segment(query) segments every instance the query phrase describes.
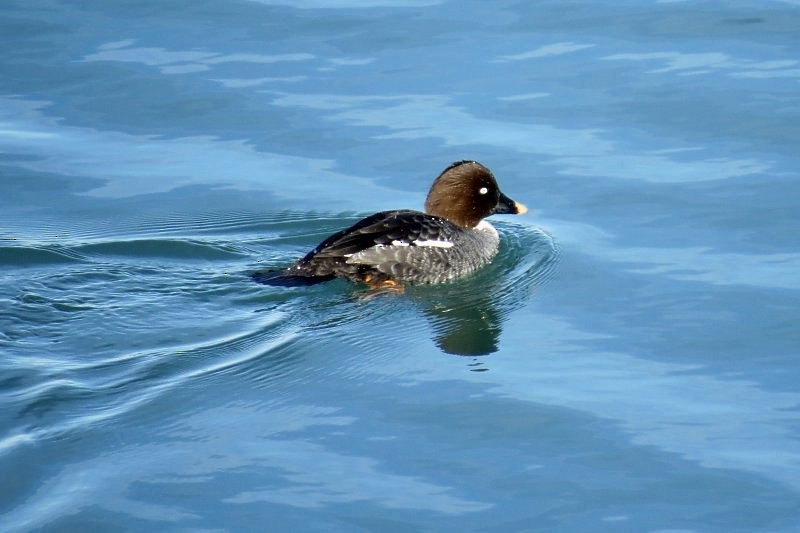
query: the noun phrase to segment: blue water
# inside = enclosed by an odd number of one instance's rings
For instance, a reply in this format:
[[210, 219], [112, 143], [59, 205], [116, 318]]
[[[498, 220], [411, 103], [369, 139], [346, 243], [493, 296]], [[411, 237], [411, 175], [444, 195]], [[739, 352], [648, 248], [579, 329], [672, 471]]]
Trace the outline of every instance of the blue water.
[[[275, 531], [800, 531], [800, 207], [800, 1], [463, 2], [428, 0], [297, 0], [128, 1], [4, 0], [0, 18], [0, 525], [2, 531], [270, 530]], [[323, 238], [377, 209], [420, 208], [431, 181], [450, 161], [476, 158], [494, 171], [505, 193], [532, 208], [524, 217], [494, 217], [502, 238], [499, 258], [474, 276], [445, 286], [411, 288], [402, 295], [371, 295], [344, 281], [294, 289], [254, 284], [249, 273], [290, 264]]]

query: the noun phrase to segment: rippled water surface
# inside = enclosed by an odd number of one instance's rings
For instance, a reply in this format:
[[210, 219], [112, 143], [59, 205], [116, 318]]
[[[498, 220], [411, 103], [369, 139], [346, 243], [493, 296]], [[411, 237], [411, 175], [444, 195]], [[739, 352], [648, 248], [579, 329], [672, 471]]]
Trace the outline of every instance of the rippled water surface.
[[[0, 16], [0, 527], [9, 531], [275, 530], [280, 531], [800, 531], [800, 240], [800, 2], [525, 2], [212, 0], [126, 1], [6, 0]], [[493, 217], [502, 237], [500, 256], [480, 272], [453, 283], [375, 295], [342, 280], [309, 287], [270, 287], [251, 282], [251, 272], [288, 265], [328, 235], [382, 208], [420, 208], [431, 181], [447, 163], [475, 158], [493, 169], [505, 193], [532, 208], [528, 216]]]

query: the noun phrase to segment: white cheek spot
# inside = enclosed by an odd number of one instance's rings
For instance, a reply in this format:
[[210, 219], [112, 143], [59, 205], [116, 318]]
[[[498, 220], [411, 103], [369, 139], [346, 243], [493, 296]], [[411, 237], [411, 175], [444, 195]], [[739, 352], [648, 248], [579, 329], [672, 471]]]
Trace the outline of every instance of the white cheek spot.
[[450, 248], [454, 246], [453, 242], [448, 241], [432, 240], [421, 240], [415, 242], [415, 246], [435, 247], [442, 248]]
[[478, 192], [482, 195], [484, 195], [488, 193], [488, 188], [486, 187], [481, 187]]

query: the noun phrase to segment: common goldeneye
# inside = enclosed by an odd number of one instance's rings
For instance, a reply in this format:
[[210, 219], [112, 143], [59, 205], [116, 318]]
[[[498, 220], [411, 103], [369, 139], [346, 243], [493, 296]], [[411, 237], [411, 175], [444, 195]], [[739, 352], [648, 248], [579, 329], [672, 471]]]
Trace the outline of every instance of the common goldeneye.
[[329, 237], [289, 268], [280, 271], [254, 274], [255, 280], [270, 284], [307, 284], [330, 280], [337, 277], [364, 282], [373, 287], [392, 287], [404, 282], [415, 283], [440, 283], [465, 275], [490, 262], [497, 252], [499, 244], [499, 232], [484, 218], [493, 214], [523, 214], [528, 210], [525, 206], [512, 200], [501, 192], [491, 171], [477, 161], [458, 161], [447, 167], [433, 182], [425, 203], [425, 212], [410, 210], [395, 210], [376, 213]]

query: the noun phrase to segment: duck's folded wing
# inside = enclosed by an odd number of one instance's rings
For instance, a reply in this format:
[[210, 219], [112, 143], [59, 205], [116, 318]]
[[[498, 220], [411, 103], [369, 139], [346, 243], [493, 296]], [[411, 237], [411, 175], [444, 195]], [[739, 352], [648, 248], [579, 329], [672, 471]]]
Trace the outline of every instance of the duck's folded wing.
[[352, 226], [329, 237], [302, 259], [298, 262], [302, 264], [313, 260], [334, 257], [347, 258], [377, 246], [387, 246], [406, 247], [442, 243], [445, 247], [456, 230], [455, 225], [444, 219], [413, 210], [400, 210], [380, 212], [361, 220]]

